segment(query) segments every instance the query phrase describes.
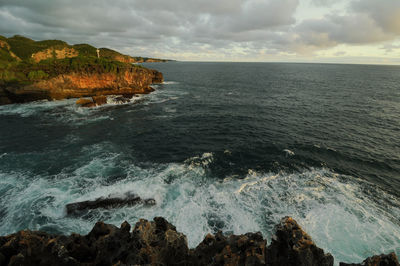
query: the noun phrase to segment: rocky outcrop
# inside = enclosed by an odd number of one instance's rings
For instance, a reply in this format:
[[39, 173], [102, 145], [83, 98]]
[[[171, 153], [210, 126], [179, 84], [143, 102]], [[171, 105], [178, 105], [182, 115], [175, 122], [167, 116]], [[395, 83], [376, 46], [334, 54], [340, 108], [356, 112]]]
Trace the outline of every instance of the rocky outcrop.
[[56, 47], [52, 47], [36, 53], [33, 53], [31, 57], [36, 62], [40, 62], [41, 60], [52, 59], [60, 59], [77, 57], [80, 53], [73, 48], [67, 47], [62, 47], [58, 48]]
[[129, 192], [122, 195], [110, 195], [107, 197], [101, 197], [94, 200], [85, 201], [72, 203], [66, 205], [67, 215], [76, 215], [88, 210], [95, 209], [104, 208], [108, 209], [109, 208], [116, 208], [124, 206], [131, 206], [139, 204], [151, 205], [155, 205], [156, 203], [154, 199], [141, 199], [138, 195]]
[[371, 257], [368, 258], [361, 263], [359, 264], [355, 264], [341, 263], [338, 265], [343, 266], [400, 266], [398, 259], [395, 253], [391, 253], [386, 255], [384, 254], [378, 255]]
[[[69, 236], [60, 236], [41, 232], [23, 231], [4, 237], [0, 237], [0, 265], [160, 265], [300, 265], [333, 265], [332, 255], [326, 254], [313, 243], [311, 239], [298, 225], [293, 219], [286, 217], [276, 227], [277, 231], [271, 245], [267, 248], [267, 243], [259, 232], [236, 236], [226, 236], [221, 233], [214, 235], [209, 234], [195, 249], [190, 250], [187, 245], [187, 240], [185, 235], [176, 231], [176, 228], [162, 217], [157, 217], [152, 221], [140, 220], [131, 231], [131, 227], [126, 221], [119, 227], [98, 222], [87, 236], [73, 234]], [[344, 265], [399, 265], [396, 255], [394, 253], [387, 255], [375, 256], [366, 260], [361, 264], [340, 264]]]
[[333, 258], [331, 254], [324, 254], [324, 251], [316, 246], [309, 235], [305, 232], [302, 229], [292, 217], [284, 217], [281, 221], [275, 228], [276, 232], [272, 239], [272, 243], [267, 250], [267, 265], [275, 265], [300, 266], [304, 265], [315, 266], [326, 266], [333, 265]]
[[154, 90], [149, 86], [154, 83], [160, 83], [164, 80], [162, 75], [159, 71], [144, 68], [132, 67], [123, 69], [119, 69], [116, 73], [112, 72], [106, 73], [72, 73], [59, 75], [53, 78], [43, 80], [26, 85], [22, 84], [11, 84], [0, 86], [0, 99], [1, 103], [18, 103], [27, 102], [44, 99], [53, 100], [57, 100], [69, 98], [75, 98], [96, 96], [105, 95], [118, 95], [147, 94]]
[[215, 235], [208, 234], [202, 242], [195, 249], [190, 252], [192, 265], [265, 265], [266, 261], [266, 246], [267, 242], [260, 233], [248, 233], [244, 235], [233, 235], [226, 237], [220, 232]]

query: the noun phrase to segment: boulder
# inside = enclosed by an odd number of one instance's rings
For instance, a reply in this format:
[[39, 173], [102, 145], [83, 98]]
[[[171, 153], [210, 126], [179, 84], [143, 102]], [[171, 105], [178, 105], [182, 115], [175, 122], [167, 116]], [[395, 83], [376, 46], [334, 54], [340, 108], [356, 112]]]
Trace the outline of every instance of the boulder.
[[242, 235], [237, 235], [225, 236], [220, 232], [215, 235], [208, 234], [205, 238], [195, 249], [191, 251], [191, 257], [190, 264], [193, 265], [265, 265], [266, 246], [267, 242], [260, 233], [249, 233]]
[[127, 258], [126, 263], [131, 265], [134, 264], [168, 265], [187, 265], [189, 250], [187, 244], [187, 240], [185, 235], [176, 231], [176, 228], [162, 217], [155, 217], [153, 223], [143, 219], [141, 219], [135, 226], [132, 233], [132, 237], [138, 241], [138, 247], [140, 247], [137, 253], [131, 253]]
[[107, 96], [101, 95], [103, 96], [92, 96], [92, 98], [93, 102], [97, 105], [95, 106], [99, 106], [102, 105], [107, 104]]
[[76, 101], [76, 104], [82, 107], [92, 107], [96, 106], [96, 105], [93, 100], [94, 99], [88, 98], [81, 98]]
[[276, 266], [283, 265], [292, 266], [332, 266], [334, 261], [334, 260], [331, 254], [324, 254], [324, 251], [316, 246], [309, 235], [305, 232], [302, 229], [294, 219], [290, 217], [284, 217], [281, 221], [275, 228], [276, 232], [272, 239], [272, 243], [267, 249], [266, 265]]
[[395, 253], [393, 252], [389, 254], [383, 254], [370, 257], [363, 261], [362, 263], [358, 264], [350, 264], [341, 262], [339, 265], [342, 266], [400, 266], [398, 259]]
[[94, 200], [83, 201], [67, 204], [66, 207], [67, 215], [75, 215], [80, 214], [88, 210], [102, 208], [116, 208], [124, 206], [131, 206], [139, 204], [154, 205], [156, 204], [155, 199], [142, 199], [134, 193], [128, 192], [122, 195], [110, 195], [107, 197], [101, 197]]

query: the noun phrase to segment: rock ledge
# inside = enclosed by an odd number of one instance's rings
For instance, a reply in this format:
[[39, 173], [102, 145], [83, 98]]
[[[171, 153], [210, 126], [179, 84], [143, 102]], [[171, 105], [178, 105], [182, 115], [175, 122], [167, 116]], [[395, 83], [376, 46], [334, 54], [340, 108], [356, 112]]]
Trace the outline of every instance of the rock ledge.
[[[317, 247], [308, 234], [304, 232], [294, 219], [285, 216], [276, 227], [276, 234], [273, 238], [271, 245], [267, 247], [267, 242], [260, 233], [249, 233], [242, 235], [225, 236], [220, 232], [215, 235], [210, 234], [194, 249], [188, 249], [186, 236], [176, 231], [176, 228], [162, 217], [157, 217], [152, 221], [141, 219], [131, 231], [131, 226], [125, 221], [119, 228], [102, 222], [97, 222], [91, 232], [85, 236], [74, 234], [67, 236], [49, 234], [42, 232], [25, 230], [5, 237], [0, 237], [0, 265], [289, 265], [333, 265], [333, 257]], [[339, 265], [378, 265], [399, 266], [398, 260], [395, 254], [375, 256], [367, 259], [361, 264], [348, 264], [342, 263]]]

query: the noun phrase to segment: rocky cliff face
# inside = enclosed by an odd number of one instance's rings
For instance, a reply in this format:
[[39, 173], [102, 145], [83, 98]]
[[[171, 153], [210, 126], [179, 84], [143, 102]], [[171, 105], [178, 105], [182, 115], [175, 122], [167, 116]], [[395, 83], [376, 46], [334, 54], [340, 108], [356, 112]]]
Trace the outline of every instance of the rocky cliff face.
[[[176, 231], [174, 226], [161, 217], [156, 217], [153, 221], [141, 220], [132, 228], [126, 221], [119, 227], [98, 222], [89, 234], [85, 236], [74, 234], [67, 236], [54, 235], [41, 232], [23, 231], [4, 237], [0, 237], [0, 265], [272, 265], [276, 266], [307, 265], [333, 265], [333, 258], [315, 245], [311, 239], [292, 218], [286, 216], [276, 228], [276, 233], [271, 245], [267, 247], [267, 243], [259, 232], [236, 236], [226, 236], [221, 233], [215, 235], [207, 235], [203, 241], [194, 249], [188, 249], [186, 236]], [[399, 266], [398, 260], [395, 254], [375, 256], [366, 260], [361, 264], [340, 264], [343, 265], [354, 265], [381, 266], [388, 265]]]
[[80, 54], [74, 48], [66, 47], [59, 48], [53, 47], [50, 48], [36, 53], [33, 53], [31, 57], [35, 62], [39, 62], [43, 60], [57, 58], [55, 59], [60, 59], [77, 57]]
[[28, 102], [41, 99], [56, 100], [70, 98], [75, 98], [91, 96], [106, 95], [146, 94], [152, 91], [151, 84], [163, 82], [163, 77], [161, 73], [155, 70], [143, 68], [130, 67], [130, 68], [121, 69], [117, 72], [101, 73], [71, 73], [59, 75], [49, 79], [43, 80], [26, 85], [22, 84], [11, 84], [0, 86], [0, 104]]
[[9, 44], [6, 42], [2, 40], [0, 40], [0, 49], [2, 49], [6, 50], [9, 55], [17, 61], [21, 61], [21, 59], [13, 53], [10, 49], [11, 48]]

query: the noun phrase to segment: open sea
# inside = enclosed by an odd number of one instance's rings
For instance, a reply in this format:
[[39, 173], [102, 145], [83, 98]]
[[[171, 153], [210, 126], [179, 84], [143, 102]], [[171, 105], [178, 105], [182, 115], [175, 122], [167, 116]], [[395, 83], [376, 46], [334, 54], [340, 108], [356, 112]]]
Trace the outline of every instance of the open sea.
[[[223, 232], [237, 234], [259, 231], [270, 241], [274, 226], [284, 216], [293, 216], [318, 245], [334, 256], [336, 262], [359, 262], [371, 255], [395, 251], [400, 256], [400, 66], [268, 63], [211, 63], [172, 62], [144, 64], [163, 72], [166, 82], [155, 86], [155, 93], [140, 96], [128, 104], [112, 104], [88, 109], [77, 107], [74, 99], [50, 102], [46, 101], [0, 106], [0, 236], [26, 228], [54, 233], [88, 233], [97, 220], [119, 225], [124, 221], [134, 224], [141, 218], [165, 217], [187, 236], [190, 247], [195, 247], [207, 233]], [[92, 210], [81, 216], [66, 216], [65, 205], [76, 201], [91, 200], [111, 194], [121, 194], [130, 191], [144, 198], [154, 198], [158, 204], [150, 207], [141, 205], [105, 210]]]

